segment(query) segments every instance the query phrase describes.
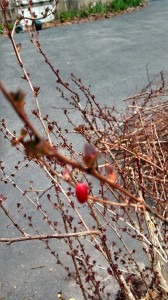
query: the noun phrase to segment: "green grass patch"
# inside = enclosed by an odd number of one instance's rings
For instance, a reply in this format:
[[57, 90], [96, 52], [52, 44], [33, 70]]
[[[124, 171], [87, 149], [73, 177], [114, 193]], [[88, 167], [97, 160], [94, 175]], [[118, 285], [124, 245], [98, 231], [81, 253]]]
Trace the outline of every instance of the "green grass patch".
[[120, 11], [128, 9], [130, 7], [135, 7], [140, 5], [141, 3], [142, 5], [142, 0], [115, 0], [111, 2], [110, 3], [108, 6], [109, 11]]
[[[0, 34], [3, 34], [4, 30], [5, 27], [6, 29], [6, 25], [4, 23], [3, 26], [0, 24]], [[8, 24], [10, 29], [12, 30], [13, 29], [13, 25], [14, 24], [10, 23]]]
[[60, 11], [59, 16], [60, 21], [64, 22], [70, 20], [71, 20], [77, 17], [78, 15], [78, 11], [76, 10], [71, 10], [67, 11], [61, 12]]
[[106, 14], [107, 12], [107, 4], [103, 3], [100, 1], [98, 3], [97, 1], [95, 6], [91, 5], [89, 5], [89, 13], [92, 14], [100, 13], [101, 14]]
[[143, 1], [145, 0], [114, 0], [107, 4], [103, 3], [100, 1], [96, 2], [96, 4], [95, 5], [91, 4], [87, 7], [85, 7], [80, 10], [75, 10], [77, 9], [65, 11], [64, 12], [60, 12], [58, 16], [61, 22], [62, 21], [63, 22], [73, 20], [76, 18], [86, 18], [93, 14], [97, 14], [104, 15], [110, 12], [122, 11], [127, 9], [130, 7], [135, 7], [140, 5], [145, 2]]

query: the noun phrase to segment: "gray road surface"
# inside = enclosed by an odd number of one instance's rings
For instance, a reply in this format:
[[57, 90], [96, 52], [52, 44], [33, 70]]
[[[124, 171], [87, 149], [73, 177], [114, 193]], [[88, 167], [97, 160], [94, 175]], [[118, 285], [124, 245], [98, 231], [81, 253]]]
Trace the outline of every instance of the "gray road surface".
[[[102, 104], [115, 105], [120, 111], [124, 106], [121, 99], [139, 90], [147, 81], [147, 68], [151, 78], [162, 70], [168, 76], [168, 0], [154, 0], [145, 8], [137, 12], [123, 15], [110, 19], [59, 28], [54, 28], [40, 32], [40, 39], [41, 45], [55, 67], [60, 69], [62, 76], [68, 79], [71, 72], [82, 78], [85, 84], [90, 84], [92, 92], [96, 95], [97, 100]], [[76, 286], [55, 263], [54, 259], [40, 242], [15, 244], [10, 246], [0, 245], [0, 298], [7, 300], [35, 300], [56, 299], [56, 293], [61, 289], [80, 300], [80, 294], [76, 295]], [[16, 40], [23, 44], [22, 58], [33, 81], [35, 86], [41, 86], [40, 100], [43, 114], [48, 109], [54, 118], [55, 111], [51, 107], [57, 103], [57, 95], [55, 91], [55, 78], [29, 41], [27, 33], [16, 35]], [[33, 100], [26, 84], [21, 78], [22, 74], [18, 66], [9, 42], [6, 38], [0, 38], [0, 79], [6, 87], [10, 90], [20, 87], [27, 92], [27, 111], [31, 110], [34, 106]], [[20, 123], [0, 93], [0, 118], [6, 118], [8, 127], [12, 130], [20, 128]], [[9, 149], [6, 142], [1, 140], [0, 159], [7, 163], [7, 172], [13, 165], [13, 150]], [[0, 236], [7, 236], [17, 233], [6, 219], [4, 214], [0, 211]], [[21, 196], [9, 188], [8, 192], [1, 183], [0, 192], [8, 195], [7, 207], [15, 199], [20, 200]], [[58, 251], [63, 252], [63, 247], [60, 241], [57, 245]], [[35, 171], [33, 171], [31, 179], [36, 180], [39, 185]], [[18, 180], [24, 184], [25, 173]], [[113, 295], [116, 291], [117, 286], [113, 285]], [[47, 185], [47, 179], [43, 178], [43, 183]], [[57, 117], [61, 123], [61, 117], [57, 113]], [[138, 257], [141, 259], [141, 252]]]

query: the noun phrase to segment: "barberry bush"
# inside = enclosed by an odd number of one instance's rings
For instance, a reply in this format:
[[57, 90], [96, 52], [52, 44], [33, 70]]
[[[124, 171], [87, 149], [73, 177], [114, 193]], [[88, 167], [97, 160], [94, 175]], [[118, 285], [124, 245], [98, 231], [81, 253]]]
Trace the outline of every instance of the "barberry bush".
[[[34, 26], [34, 32], [25, 24], [32, 45], [43, 59], [57, 80], [57, 90], [61, 96], [62, 109], [55, 108], [55, 116], [59, 113], [67, 126], [63, 127], [56, 118], [52, 119], [48, 113], [42, 113], [40, 107], [40, 87], [34, 85], [21, 57], [22, 44], [16, 44], [14, 32], [18, 19], [12, 31], [8, 25], [6, 11], [8, 3], [3, 0], [1, 5], [9, 39], [23, 75], [22, 78], [27, 82], [36, 103], [36, 108], [28, 112], [26, 95], [22, 89], [10, 91], [0, 82], [1, 95], [10, 103], [14, 116], [21, 119], [20, 132], [15, 132], [15, 124], [9, 127], [4, 118], [0, 120], [0, 127], [1, 137], [7, 140], [15, 152], [13, 156], [13, 165], [10, 169], [1, 160], [0, 167], [3, 192], [0, 196], [0, 209], [17, 230], [18, 234], [14, 236], [8, 228], [8, 236], [0, 236], [0, 243], [6, 243], [6, 248], [11, 244], [38, 240], [45, 244], [47, 249], [70, 278], [74, 280], [81, 290], [83, 299], [112, 299], [113, 282], [117, 282], [118, 288], [116, 299], [136, 300], [159, 299], [166, 300], [168, 295], [167, 272], [168, 253], [167, 242], [167, 225], [168, 159], [168, 135], [167, 131], [168, 115], [167, 85], [162, 73], [137, 94], [126, 99], [127, 107], [123, 113], [117, 113], [114, 108], [99, 105], [90, 89], [85, 86], [81, 79], [72, 73], [68, 82], [63, 79], [60, 71], [52, 64], [40, 45], [39, 34]], [[6, 190], [17, 191], [22, 200], [9, 203]], [[62, 256], [57, 250], [60, 239], [66, 247], [66, 252]], [[102, 272], [111, 284], [107, 284], [101, 277]], [[32, 20], [36, 17], [31, 11], [31, 2], [29, 8]], [[36, 176], [42, 186], [36, 186]], [[143, 263], [139, 259], [139, 251], [143, 257]], [[79, 118], [73, 118], [74, 112]]]

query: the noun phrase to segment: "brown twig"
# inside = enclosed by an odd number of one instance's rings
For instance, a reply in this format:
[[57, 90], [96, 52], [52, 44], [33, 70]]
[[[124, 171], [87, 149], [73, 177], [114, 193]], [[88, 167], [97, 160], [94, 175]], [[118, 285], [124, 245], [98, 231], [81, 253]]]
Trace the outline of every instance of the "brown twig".
[[53, 239], [62, 239], [74, 237], [84, 237], [90, 235], [98, 235], [101, 233], [97, 230], [93, 230], [91, 231], [86, 231], [74, 233], [56, 234], [51, 235], [47, 234], [37, 235], [29, 235], [21, 237], [9, 238], [0, 238], [0, 242], [9, 244], [24, 241], [36, 240]]

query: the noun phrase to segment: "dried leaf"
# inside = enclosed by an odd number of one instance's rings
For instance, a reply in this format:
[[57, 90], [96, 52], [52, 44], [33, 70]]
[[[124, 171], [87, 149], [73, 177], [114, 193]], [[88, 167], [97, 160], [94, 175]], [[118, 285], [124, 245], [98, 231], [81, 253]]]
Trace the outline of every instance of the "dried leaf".
[[117, 172], [113, 166], [107, 164], [106, 166], [105, 164], [105, 170], [107, 175], [110, 180], [110, 181], [115, 182], [117, 178]]

